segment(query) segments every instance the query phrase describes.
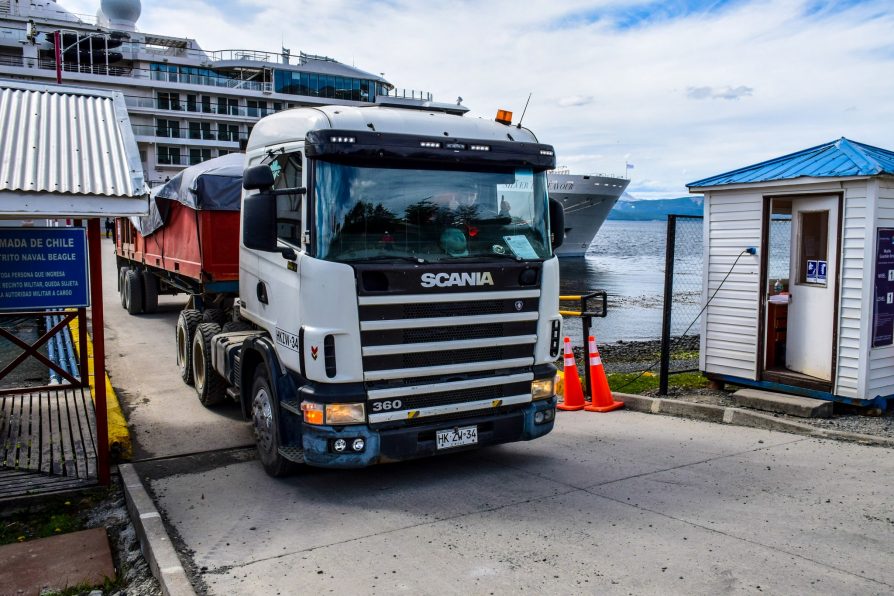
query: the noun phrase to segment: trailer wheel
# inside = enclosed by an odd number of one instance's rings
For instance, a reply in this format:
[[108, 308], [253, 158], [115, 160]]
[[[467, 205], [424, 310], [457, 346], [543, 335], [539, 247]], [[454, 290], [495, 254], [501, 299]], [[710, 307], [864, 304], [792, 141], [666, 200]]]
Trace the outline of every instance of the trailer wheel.
[[136, 315], [143, 312], [143, 281], [142, 276], [138, 270], [128, 270], [125, 279], [125, 286], [126, 308], [129, 314]]
[[279, 477], [287, 475], [294, 471], [294, 463], [279, 455], [279, 447], [281, 443], [277, 406], [264, 364], [260, 364], [255, 371], [252, 387], [252, 424], [259, 458], [267, 474], [274, 477]]
[[210, 308], [203, 311], [203, 322], [210, 323], [215, 323], [222, 327], [227, 323], [227, 319], [226, 312], [222, 309]]
[[143, 284], [143, 311], [146, 313], [153, 313], [157, 312], [158, 306], [159, 289], [158, 282], [158, 278], [147, 270], [143, 272], [142, 278]]
[[215, 323], [202, 323], [197, 326], [192, 344], [192, 351], [191, 355], [194, 385], [200, 401], [206, 407], [215, 406], [226, 399], [226, 381], [213, 368], [211, 358], [211, 338], [220, 332], [220, 326]]
[[197, 327], [202, 321], [202, 315], [200, 311], [191, 309], [183, 309], [179, 315], [176, 330], [176, 349], [177, 363], [182, 380], [188, 385], [192, 385], [193, 381], [193, 376], [191, 356], [191, 348], [194, 335]]
[[118, 288], [119, 296], [122, 308], [127, 308], [126, 300], [125, 283], [125, 279], [126, 275], [129, 270], [129, 267], [121, 267], [118, 272]]

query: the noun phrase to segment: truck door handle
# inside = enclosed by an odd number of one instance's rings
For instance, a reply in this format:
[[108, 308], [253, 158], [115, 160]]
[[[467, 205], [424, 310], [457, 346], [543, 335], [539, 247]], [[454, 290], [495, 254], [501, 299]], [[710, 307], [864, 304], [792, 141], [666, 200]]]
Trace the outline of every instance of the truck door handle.
[[260, 302], [264, 304], [269, 304], [268, 296], [265, 284], [262, 282], [258, 282], [256, 289], [257, 297]]

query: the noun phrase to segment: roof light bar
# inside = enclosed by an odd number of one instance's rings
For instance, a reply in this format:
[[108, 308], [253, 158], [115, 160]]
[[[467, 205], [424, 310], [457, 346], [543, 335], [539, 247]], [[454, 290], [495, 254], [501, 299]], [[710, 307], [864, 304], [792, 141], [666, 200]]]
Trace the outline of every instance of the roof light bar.
[[421, 141], [419, 146], [426, 148], [440, 148], [441, 146], [442, 145], [438, 142], [428, 141]]
[[475, 151], [490, 151], [490, 146], [484, 145], [471, 145], [470, 144], [469, 149]]
[[337, 143], [356, 143], [356, 137], [342, 136], [334, 136], [330, 138], [330, 142]]
[[549, 156], [553, 156], [554, 154], [555, 153], [551, 150], [545, 150], [541, 149], [540, 151], [540, 155]]

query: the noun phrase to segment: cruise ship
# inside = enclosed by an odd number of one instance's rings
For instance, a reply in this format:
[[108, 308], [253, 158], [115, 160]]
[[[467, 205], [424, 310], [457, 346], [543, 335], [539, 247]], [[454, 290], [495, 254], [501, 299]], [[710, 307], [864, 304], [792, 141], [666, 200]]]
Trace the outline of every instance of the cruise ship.
[[583, 257], [595, 236], [611, 210], [629, 184], [629, 179], [601, 174], [585, 175], [570, 174], [568, 170], [559, 169], [548, 172], [548, 188], [550, 197], [561, 202], [565, 210], [565, 242], [556, 252], [559, 257]]
[[[101, 0], [96, 16], [71, 13], [54, 0], [0, 0], [0, 77], [46, 83], [61, 81], [65, 85], [122, 91], [139, 150], [146, 183], [151, 186], [161, 184], [187, 166], [240, 150], [240, 142], [247, 139], [254, 123], [263, 116], [292, 107], [337, 104], [357, 106], [382, 105], [441, 111], [461, 116], [470, 110], [460, 102], [436, 102], [430, 93], [414, 90], [400, 90], [381, 76], [342, 63], [328, 57], [283, 49], [280, 53], [236, 49], [205, 51], [194, 39], [139, 32], [136, 26], [142, 10], [140, 0]], [[559, 170], [549, 173], [549, 195], [561, 201], [566, 209], [566, 241], [558, 251], [559, 256], [582, 256], [628, 181], [617, 177], [574, 175]]]
[[138, 146], [146, 182], [151, 186], [165, 181], [187, 166], [240, 150], [240, 141], [247, 138], [255, 121], [268, 114], [293, 107], [334, 104], [357, 106], [384, 105], [443, 111], [461, 115], [469, 110], [459, 102], [436, 103], [429, 92], [400, 90], [382, 77], [342, 63], [328, 57], [284, 50], [279, 53], [237, 49], [206, 51], [193, 39], [141, 32], [135, 27], [142, 11], [140, 0], [102, 0], [95, 16], [73, 14], [53, 0], [0, 0], [0, 77], [54, 84], [59, 76], [64, 85], [116, 90], [123, 93]]

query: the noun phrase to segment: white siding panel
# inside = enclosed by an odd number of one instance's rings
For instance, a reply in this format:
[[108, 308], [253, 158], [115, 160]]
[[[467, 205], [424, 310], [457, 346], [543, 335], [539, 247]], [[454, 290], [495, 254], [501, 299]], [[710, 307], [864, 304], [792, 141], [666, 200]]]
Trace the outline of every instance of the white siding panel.
[[867, 184], [864, 180], [845, 184], [845, 192], [842, 227], [839, 318], [837, 322], [838, 332], [838, 349], [835, 393], [849, 397], [859, 397], [858, 390], [860, 385], [861, 321], [864, 292], [866, 227], [870, 202], [867, 198]]
[[749, 255], [739, 256], [747, 246], [760, 246], [763, 207], [764, 201], [760, 193], [739, 190], [714, 192], [705, 200], [711, 202], [706, 211], [706, 296], [712, 296], [729, 272], [729, 276], [706, 310], [703, 357], [705, 372], [756, 379], [756, 361], [759, 278], [759, 257]]

